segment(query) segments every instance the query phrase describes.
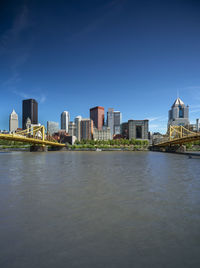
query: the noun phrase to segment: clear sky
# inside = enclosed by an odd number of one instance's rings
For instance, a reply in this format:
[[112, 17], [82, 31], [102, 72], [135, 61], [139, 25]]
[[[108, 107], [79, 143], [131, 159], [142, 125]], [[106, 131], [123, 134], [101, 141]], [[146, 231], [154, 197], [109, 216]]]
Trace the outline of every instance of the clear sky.
[[190, 106], [190, 121], [194, 123], [196, 118], [200, 117], [200, 0], [162, 0], [158, 1], [140, 0], [68, 0], [31, 0], [27, 1], [13, 0], [0, 0], [0, 129], [8, 129], [8, 118], [13, 107], [19, 115], [21, 127], [22, 99], [27, 98], [35, 98], [39, 104], [39, 121], [46, 125], [46, 121], [60, 121], [60, 113], [65, 110], [69, 111], [72, 121], [77, 114], [89, 118], [89, 108], [97, 105], [104, 106], [106, 110], [110, 107], [122, 111], [123, 121], [130, 119], [150, 119], [150, 131], [166, 132], [168, 111], [176, 98], [178, 93], [181, 99]]

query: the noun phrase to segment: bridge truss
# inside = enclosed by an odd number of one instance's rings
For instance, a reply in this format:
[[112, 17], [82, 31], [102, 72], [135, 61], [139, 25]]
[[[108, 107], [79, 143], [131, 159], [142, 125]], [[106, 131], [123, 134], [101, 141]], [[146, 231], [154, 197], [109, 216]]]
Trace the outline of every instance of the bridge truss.
[[51, 146], [64, 147], [65, 145], [66, 144], [59, 143], [54, 139], [53, 138], [46, 135], [45, 132], [45, 127], [43, 126], [32, 126], [27, 129], [13, 133], [9, 134], [4, 134], [0, 133], [0, 139], [5, 140], [11, 141], [15, 141], [32, 144], [33, 145]]
[[189, 130], [182, 126], [170, 126], [168, 130], [166, 135], [163, 138], [163, 139], [153, 145], [153, 146], [164, 147], [174, 145], [182, 145], [190, 142], [199, 141], [200, 139], [200, 132], [193, 132]]

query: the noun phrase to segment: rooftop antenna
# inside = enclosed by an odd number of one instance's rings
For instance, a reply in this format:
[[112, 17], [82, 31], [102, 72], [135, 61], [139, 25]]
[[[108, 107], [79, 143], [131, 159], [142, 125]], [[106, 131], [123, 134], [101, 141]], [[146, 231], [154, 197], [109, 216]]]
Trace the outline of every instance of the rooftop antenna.
[[179, 89], [177, 89], [177, 98], [179, 98]]

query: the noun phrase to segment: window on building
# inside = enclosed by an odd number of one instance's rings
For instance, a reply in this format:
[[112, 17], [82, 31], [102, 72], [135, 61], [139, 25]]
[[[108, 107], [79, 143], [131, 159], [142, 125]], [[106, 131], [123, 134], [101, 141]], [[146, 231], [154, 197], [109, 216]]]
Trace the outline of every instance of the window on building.
[[137, 139], [141, 139], [142, 137], [142, 126], [136, 126], [136, 137]]
[[183, 118], [183, 109], [180, 105], [179, 108], [179, 118]]

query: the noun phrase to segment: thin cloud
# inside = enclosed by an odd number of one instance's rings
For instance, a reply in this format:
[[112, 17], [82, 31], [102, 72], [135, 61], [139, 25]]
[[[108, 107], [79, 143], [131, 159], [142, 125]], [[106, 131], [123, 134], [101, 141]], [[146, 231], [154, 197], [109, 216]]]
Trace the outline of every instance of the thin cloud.
[[22, 33], [23, 33], [23, 31], [29, 27], [28, 14], [28, 10], [27, 6], [23, 6], [19, 13], [16, 17], [11, 28], [9, 29], [4, 33], [0, 36], [0, 55], [7, 53], [15, 47], [16, 43], [18, 43]]
[[23, 39], [24, 35], [23, 36], [24, 31], [28, 30], [31, 25], [29, 17], [29, 12], [28, 7], [25, 5], [21, 7], [19, 12], [16, 16], [10, 29], [4, 32], [0, 37], [0, 59], [6, 57], [8, 64], [7, 64], [10, 70], [10, 74], [6, 80], [1, 85], [6, 89], [12, 90], [16, 88], [16, 84], [21, 81], [20, 69], [27, 61], [29, 57], [30, 53], [30, 45], [32, 40], [28, 39], [26, 41]]
[[167, 117], [165, 116], [158, 116], [156, 117], [152, 117], [148, 118], [149, 122], [156, 121], [162, 122], [167, 120]]
[[28, 99], [32, 98], [39, 102], [41, 104], [45, 103], [45, 102], [47, 98], [45, 94], [43, 92], [41, 95], [31, 94], [30, 93], [28, 94], [22, 91], [15, 90], [11, 91], [16, 95], [22, 98], [23, 99]]
[[18, 96], [19, 96], [24, 99], [27, 99], [31, 97], [27, 94], [23, 92], [14, 90], [13, 93]]
[[200, 90], [200, 86], [191, 86], [183, 88], [183, 90]]
[[148, 118], [149, 122], [156, 121], [160, 119], [162, 117], [158, 116], [160, 117], [154, 117]]
[[149, 122], [149, 127], [150, 131], [155, 132], [166, 133], [167, 127], [167, 122], [168, 118], [165, 116], [163, 115], [159, 115], [161, 116], [150, 117], [148, 118]]
[[44, 95], [42, 95], [39, 100], [40, 103], [44, 103], [46, 100], [46, 96]]
[[162, 124], [150, 124], [149, 129], [151, 130], [149, 131], [155, 132], [166, 133], [167, 129], [167, 126], [165, 126]]
[[121, 10], [126, 1], [127, 0], [114, 0], [109, 2], [102, 7], [102, 11], [103, 15], [102, 16], [97, 18], [91, 22], [91, 23], [84, 27], [78, 32], [72, 35], [70, 39], [70, 41], [85, 36], [85, 35], [93, 32], [99, 27], [105, 23], [106, 21], [110, 16], [118, 14]]
[[190, 114], [199, 113], [200, 113], [200, 104], [192, 104], [194, 105], [190, 105], [190, 111], [189, 109]]

